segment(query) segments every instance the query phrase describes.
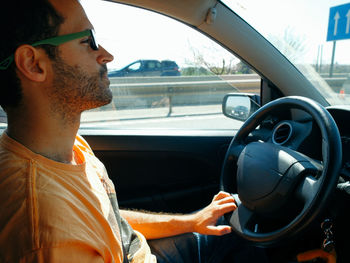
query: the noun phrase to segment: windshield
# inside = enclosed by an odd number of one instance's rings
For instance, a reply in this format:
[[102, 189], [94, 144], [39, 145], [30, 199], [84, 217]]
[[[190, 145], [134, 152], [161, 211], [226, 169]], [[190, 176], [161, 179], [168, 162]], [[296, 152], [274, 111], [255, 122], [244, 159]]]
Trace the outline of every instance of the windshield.
[[350, 81], [349, 77], [350, 69], [350, 54], [349, 50], [350, 44], [350, 5], [349, 0], [291, 0], [287, 1], [269, 0], [262, 1], [258, 0], [223, 0], [224, 3], [245, 20], [269, 41], [301, 71], [319, 90], [331, 105], [342, 104], [350, 104], [348, 97], [350, 93]]

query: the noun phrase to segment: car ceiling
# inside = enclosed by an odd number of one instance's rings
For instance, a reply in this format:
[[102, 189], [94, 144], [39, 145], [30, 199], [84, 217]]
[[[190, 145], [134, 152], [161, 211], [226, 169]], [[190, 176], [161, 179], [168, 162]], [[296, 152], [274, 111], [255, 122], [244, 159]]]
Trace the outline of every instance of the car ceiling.
[[[277, 87], [285, 96], [294, 95], [298, 95], [308, 97], [313, 99], [325, 106], [330, 105], [324, 98], [302, 74], [280, 53], [274, 47], [247, 24], [237, 15], [234, 16], [222, 3], [214, 0], [115, 0], [108, 0], [106, 1], [121, 3], [151, 10], [169, 16], [201, 31], [208, 36], [213, 38], [251, 66], [258, 74], [267, 79]], [[212, 7], [216, 7], [216, 18], [210, 22], [207, 21], [207, 15]]]
[[209, 9], [213, 7], [218, 3], [214, 0], [188, 0], [184, 1], [164, 0], [119, 0], [113, 2], [117, 2], [135, 6], [144, 8], [158, 12], [162, 14], [171, 14], [172, 17], [176, 19], [197, 27], [201, 24], [204, 23]]

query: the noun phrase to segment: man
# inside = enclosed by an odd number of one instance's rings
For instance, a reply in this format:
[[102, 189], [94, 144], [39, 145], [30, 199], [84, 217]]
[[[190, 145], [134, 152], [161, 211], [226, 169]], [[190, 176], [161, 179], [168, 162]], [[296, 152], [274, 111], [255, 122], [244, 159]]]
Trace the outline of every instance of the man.
[[[219, 236], [232, 232], [228, 225], [216, 225], [219, 218], [236, 208], [234, 200], [229, 194], [221, 192], [213, 198], [212, 203], [200, 211], [189, 215], [156, 215], [132, 211], [119, 211], [113, 185], [109, 179], [103, 165], [97, 160], [89, 146], [77, 133], [82, 112], [109, 103], [112, 98], [106, 66], [114, 57], [96, 43], [92, 26], [78, 0], [11, 0], [6, 7], [2, 7], [0, 19], [4, 27], [2, 34], [7, 38], [1, 44], [0, 53], [1, 105], [7, 113], [8, 127], [0, 140], [0, 200], [2, 211], [0, 218], [0, 262], [154, 262], [156, 253], [159, 261], [187, 257], [191, 262], [197, 261], [202, 254], [198, 249], [210, 243], [207, 238], [193, 233]], [[176, 251], [168, 245], [177, 246], [177, 242], [183, 242], [189, 251]], [[159, 242], [153, 240], [152, 254], [146, 240], [166, 238]], [[178, 254], [167, 254], [167, 248]]]

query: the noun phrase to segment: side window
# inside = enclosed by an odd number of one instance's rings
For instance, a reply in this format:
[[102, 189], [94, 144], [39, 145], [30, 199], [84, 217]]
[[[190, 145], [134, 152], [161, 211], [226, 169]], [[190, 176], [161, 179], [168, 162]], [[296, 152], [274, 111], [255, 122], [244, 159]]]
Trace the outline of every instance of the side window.
[[146, 64], [146, 68], [150, 69], [151, 70], [155, 69], [157, 64], [155, 63], [157, 62], [152, 61]]
[[141, 63], [139, 62], [137, 62], [133, 64], [128, 67], [128, 69], [132, 71], [136, 71], [140, 69], [141, 67]]
[[[227, 118], [222, 113], [222, 104], [223, 98], [227, 93], [240, 92], [260, 94], [260, 77], [246, 65], [225, 49], [199, 32], [175, 20], [146, 10], [105, 1], [81, 0], [83, 5], [98, 34], [100, 44], [114, 56], [114, 61], [108, 64], [111, 83], [110, 87], [113, 93], [113, 101], [108, 105], [84, 113], [82, 117], [82, 128], [97, 127], [102, 127], [126, 129], [170, 129], [229, 129], [238, 128], [243, 122]], [[136, 61], [143, 61], [142, 74], [118, 74], [119, 70]], [[138, 62], [129, 67], [136, 70]], [[107, 14], [113, 11], [113, 15]]]

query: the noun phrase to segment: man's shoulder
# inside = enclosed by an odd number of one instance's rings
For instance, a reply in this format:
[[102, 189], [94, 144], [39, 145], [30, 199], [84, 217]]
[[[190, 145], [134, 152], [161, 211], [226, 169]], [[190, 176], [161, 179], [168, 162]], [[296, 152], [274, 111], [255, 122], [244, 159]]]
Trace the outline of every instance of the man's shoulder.
[[23, 145], [11, 138], [4, 132], [0, 137], [0, 163], [1, 163], [0, 167], [5, 166], [5, 167], [22, 165], [22, 163], [29, 163], [30, 159], [35, 157], [37, 155], [31, 151]]
[[8, 148], [6, 144], [5, 146], [0, 139], [0, 192], [2, 187], [8, 187], [8, 185], [5, 186], [1, 183], [5, 181], [8, 182], [16, 181], [16, 185], [20, 187], [22, 180], [20, 175], [22, 175], [28, 170], [30, 165], [30, 161], [19, 153]]

